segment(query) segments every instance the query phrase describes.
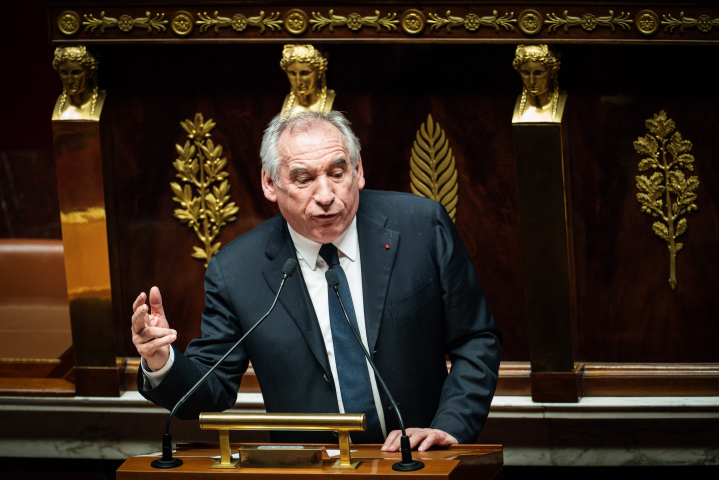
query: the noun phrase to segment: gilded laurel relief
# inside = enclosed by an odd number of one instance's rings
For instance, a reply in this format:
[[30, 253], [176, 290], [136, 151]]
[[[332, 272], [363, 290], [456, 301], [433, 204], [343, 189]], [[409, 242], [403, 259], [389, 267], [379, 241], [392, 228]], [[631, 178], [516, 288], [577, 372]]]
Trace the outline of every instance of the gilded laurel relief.
[[122, 15], [118, 18], [106, 17], [104, 10], [97, 19], [92, 14], [84, 16], [86, 20], [82, 23], [85, 27], [85, 31], [92, 33], [99, 28], [100, 32], [104, 33], [106, 28], [118, 28], [124, 32], [129, 32], [135, 28], [139, 28], [146, 29], [149, 35], [154, 30], [161, 32], [166, 31], [166, 26], [169, 22], [164, 17], [164, 13], [156, 14], [153, 18], [151, 12], [146, 12], [146, 17], [134, 18], [129, 15]]
[[286, 74], [290, 83], [291, 91], [285, 98], [281, 111], [284, 115], [302, 111], [327, 112], [331, 111], [336, 94], [334, 90], [328, 89], [326, 83], [326, 71], [328, 67], [328, 60], [322, 53], [311, 45], [284, 45], [280, 66]]
[[563, 27], [565, 33], [569, 33], [569, 28], [579, 26], [589, 33], [599, 27], [609, 27], [613, 33], [618, 25], [624, 30], [631, 30], [631, 25], [635, 22], [630, 17], [630, 12], [624, 13], [623, 11], [620, 15], [616, 16], [612, 10], [609, 10], [609, 16], [603, 16], [597, 17], [589, 12], [580, 17], [568, 16], [568, 11], [564, 10], [562, 18], [553, 13], [547, 14], [547, 19], [545, 23], [547, 24], [549, 33], [555, 32], [558, 28]]
[[227, 164], [227, 159], [222, 157], [223, 146], [214, 144], [211, 138], [211, 132], [217, 124], [210, 119], [205, 122], [203, 115], [197, 112], [193, 121], [188, 119], [180, 123], [189, 136], [184, 145], [176, 145], [178, 157], [173, 164], [178, 173], [176, 175], [184, 184], [184, 188], [174, 181], [170, 184], [174, 195], [173, 200], [180, 204], [182, 208], [176, 209], [173, 215], [181, 222], [192, 228], [203, 245], [202, 248], [195, 246], [192, 257], [205, 261], [205, 268], [221, 246], [221, 242], [216, 241], [223, 226], [236, 219], [235, 214], [240, 210], [230, 199], [230, 186], [228, 180], [229, 174], [223, 170]]
[[459, 28], [463, 27], [470, 32], [474, 32], [481, 27], [492, 27], [498, 32], [501, 26], [508, 31], [514, 31], [514, 24], [518, 21], [513, 18], [514, 12], [506, 13], [500, 18], [498, 13], [495, 9], [492, 16], [480, 17], [474, 13], [470, 13], [464, 17], [451, 16], [451, 11], [448, 10], [443, 18], [434, 13], [430, 13], [428, 23], [430, 26], [430, 31], [435, 32], [444, 27], [450, 34], [452, 28]]
[[675, 28], [679, 27], [680, 32], [684, 33], [685, 28], [698, 28], [703, 33], [708, 33], [715, 27], [719, 27], [719, 18], [713, 19], [707, 15], [701, 15], [696, 19], [683, 16], [685, 12], [681, 12], [678, 19], [675, 19], [671, 14], [667, 15], [663, 15], [664, 20], [660, 23], [665, 26], [664, 28], [665, 32], [672, 33]]
[[633, 144], [636, 151], [644, 157], [639, 164], [639, 171], [656, 170], [651, 176], [640, 175], [636, 177], [638, 192], [636, 197], [641, 205], [641, 211], [660, 219], [651, 226], [656, 235], [668, 243], [670, 258], [670, 269], [669, 282], [672, 290], [676, 289], [677, 284], [676, 273], [676, 256], [684, 244], [676, 242], [676, 238], [685, 233], [687, 229], [687, 219], [680, 217], [698, 209], [695, 203], [699, 181], [697, 176], [686, 177], [682, 169], [693, 171], [694, 156], [689, 153], [692, 148], [692, 142], [683, 139], [681, 134], [675, 130], [674, 120], [668, 119], [665, 112], [662, 111], [651, 119], [646, 120], [645, 124], [650, 133], [638, 138]]
[[238, 32], [242, 32], [248, 27], [260, 28], [260, 34], [264, 34], [267, 28], [273, 31], [281, 31], [283, 22], [280, 18], [279, 12], [272, 13], [266, 17], [264, 11], [259, 11], [259, 16], [249, 17], [239, 13], [231, 17], [226, 17], [220, 16], [218, 11], [215, 11], [213, 16], [209, 16], [206, 12], [197, 14], [199, 19], [196, 22], [201, 32], [205, 32], [212, 28], [216, 34], [220, 34], [220, 29], [229, 27]]
[[312, 26], [312, 31], [320, 31], [327, 26], [330, 33], [334, 33], [334, 28], [339, 27], [346, 26], [353, 31], [360, 31], [364, 26], [375, 28], [377, 32], [381, 32], [381, 28], [385, 28], [391, 32], [397, 31], [399, 20], [396, 19], [396, 13], [392, 13], [382, 18], [379, 11], [375, 11], [375, 16], [362, 16], [357, 13], [350, 13], [347, 17], [334, 14], [334, 10], [329, 10], [329, 18], [325, 17], [321, 14], [317, 12], [312, 12], [312, 19], [309, 21]]
[[85, 46], [80, 45], [56, 48], [52, 67], [58, 72], [63, 86], [63, 90], [55, 105], [52, 120], [99, 120], [100, 115], [106, 94], [104, 90], [99, 89], [97, 78], [97, 71], [99, 67], [99, 62]]
[[456, 163], [444, 131], [433, 120], [430, 113], [426, 123], [422, 124], [416, 135], [416, 139], [411, 152], [410, 165], [411, 191], [416, 195], [427, 197], [439, 201], [446, 209], [451, 219], [455, 221], [458, 198], [458, 188]]
[[559, 57], [546, 43], [538, 45], [518, 45], [512, 65], [519, 74], [523, 83], [522, 93], [518, 98], [514, 108], [513, 123], [561, 123], [562, 116], [567, 96], [565, 92], [559, 90], [558, 81], [558, 74], [561, 64]]

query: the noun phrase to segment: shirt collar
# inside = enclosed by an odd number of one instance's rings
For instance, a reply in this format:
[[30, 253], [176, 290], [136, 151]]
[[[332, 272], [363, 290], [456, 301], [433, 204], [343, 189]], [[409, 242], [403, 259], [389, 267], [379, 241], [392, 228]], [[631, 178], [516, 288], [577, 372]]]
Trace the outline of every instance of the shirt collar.
[[[294, 230], [288, 223], [288, 229], [298, 255], [314, 271], [317, 267], [319, 252], [323, 244], [306, 238]], [[345, 232], [332, 242], [338, 249], [341, 255], [343, 255], [353, 262], [358, 258], [358, 239], [356, 221], [356, 215], [352, 222]]]

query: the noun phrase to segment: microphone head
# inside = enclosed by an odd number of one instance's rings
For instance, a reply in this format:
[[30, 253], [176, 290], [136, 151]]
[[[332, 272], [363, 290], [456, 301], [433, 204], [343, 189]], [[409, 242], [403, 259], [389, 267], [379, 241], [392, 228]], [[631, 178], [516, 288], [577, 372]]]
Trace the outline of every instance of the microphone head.
[[326, 279], [329, 287], [333, 288], [338, 286], [339, 284], [339, 279], [336, 271], [332, 269], [328, 269], [325, 274]]
[[294, 273], [298, 265], [298, 263], [295, 259], [291, 258], [290, 257], [285, 263], [282, 270], [282, 273], [288, 277], [291, 277]]

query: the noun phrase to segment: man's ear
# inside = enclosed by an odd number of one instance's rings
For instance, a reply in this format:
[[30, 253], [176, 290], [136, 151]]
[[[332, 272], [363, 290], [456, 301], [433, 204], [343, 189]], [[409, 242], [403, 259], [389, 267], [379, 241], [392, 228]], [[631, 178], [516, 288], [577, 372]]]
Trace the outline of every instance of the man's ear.
[[356, 175], [358, 179], [358, 187], [361, 191], [365, 185], [365, 179], [363, 173], [363, 169], [361, 155], [360, 157], [357, 166], [355, 167]]
[[269, 201], [273, 202], [277, 202], [277, 195], [275, 189], [277, 188], [272, 178], [263, 168], [261, 174], [261, 178], [262, 188], [265, 196]]

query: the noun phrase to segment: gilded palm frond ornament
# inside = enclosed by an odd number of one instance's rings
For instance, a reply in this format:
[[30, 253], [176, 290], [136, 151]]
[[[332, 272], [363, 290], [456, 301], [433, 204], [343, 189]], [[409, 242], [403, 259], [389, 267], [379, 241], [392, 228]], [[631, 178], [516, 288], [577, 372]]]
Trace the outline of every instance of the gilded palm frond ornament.
[[416, 139], [411, 152], [410, 165], [411, 191], [416, 195], [427, 197], [439, 201], [446, 209], [451, 219], [455, 222], [458, 193], [457, 171], [454, 157], [444, 132], [438, 124], [434, 122], [430, 113], [427, 118], [427, 122], [422, 124], [416, 135]]
[[685, 233], [687, 229], [687, 219], [680, 217], [698, 209], [695, 203], [699, 181], [697, 176], [686, 177], [682, 169], [693, 171], [694, 156], [689, 153], [692, 147], [692, 142], [683, 139], [681, 134], [675, 130], [675, 122], [667, 117], [666, 112], [662, 111], [651, 119], [646, 120], [645, 124], [650, 133], [638, 138], [633, 144], [636, 151], [644, 157], [639, 164], [639, 171], [656, 170], [651, 176], [640, 175], [636, 177], [638, 192], [636, 197], [641, 205], [641, 211], [660, 219], [651, 226], [656, 235], [667, 242], [670, 254], [670, 275], [669, 282], [672, 290], [676, 289], [676, 256], [684, 244], [676, 242], [676, 238]]
[[192, 257], [206, 261], [205, 268], [211, 259], [219, 250], [222, 242], [216, 241], [223, 226], [236, 219], [235, 214], [240, 210], [230, 199], [230, 186], [227, 178], [229, 174], [223, 170], [227, 164], [227, 158], [222, 157], [223, 146], [213, 144], [210, 133], [217, 124], [210, 119], [205, 122], [203, 115], [197, 112], [193, 121], [188, 119], [180, 123], [189, 136], [184, 145], [176, 145], [178, 157], [173, 164], [178, 173], [175, 175], [184, 182], [184, 187], [173, 181], [171, 187], [174, 194], [173, 200], [180, 204], [182, 208], [176, 209], [174, 215], [181, 223], [185, 223], [194, 230], [202, 244], [202, 248], [195, 246]]

